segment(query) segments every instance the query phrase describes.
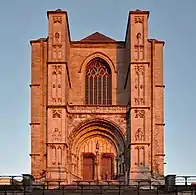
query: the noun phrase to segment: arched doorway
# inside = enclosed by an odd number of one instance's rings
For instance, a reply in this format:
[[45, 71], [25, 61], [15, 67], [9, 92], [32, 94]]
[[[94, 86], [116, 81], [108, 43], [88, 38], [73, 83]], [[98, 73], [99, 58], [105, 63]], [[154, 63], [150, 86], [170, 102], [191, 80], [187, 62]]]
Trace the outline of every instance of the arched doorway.
[[116, 160], [124, 150], [125, 146], [124, 142], [124, 138], [119, 128], [118, 129], [112, 124], [102, 119], [96, 119], [85, 123], [78, 128], [72, 135], [71, 140], [72, 138], [71, 149], [72, 155], [78, 159], [74, 160], [76, 169], [72, 169], [73, 174], [78, 176], [81, 180], [109, 180], [113, 179], [113, 176], [117, 174], [117, 168], [118, 164]]
[[104, 180], [111, 180], [113, 178], [114, 172], [114, 155], [111, 153], [104, 153], [103, 155], [102, 153], [101, 160], [101, 179]]
[[83, 157], [82, 161], [83, 159], [82, 172], [83, 180], [93, 180], [95, 175], [95, 157], [93, 153], [85, 153], [84, 152]]

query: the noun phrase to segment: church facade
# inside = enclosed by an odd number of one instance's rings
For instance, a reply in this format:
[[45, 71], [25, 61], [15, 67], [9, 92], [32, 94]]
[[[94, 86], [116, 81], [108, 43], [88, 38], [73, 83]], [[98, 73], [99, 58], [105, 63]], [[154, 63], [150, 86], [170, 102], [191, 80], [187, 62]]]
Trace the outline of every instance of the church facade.
[[56, 182], [60, 181], [65, 184], [69, 184], [77, 180], [89, 181], [122, 180], [129, 183], [135, 179], [160, 178], [164, 176], [164, 106], [163, 61], [163, 51], [164, 41], [149, 39], [148, 34], [148, 23], [149, 11], [134, 10], [129, 12], [125, 41], [117, 41], [97, 32], [79, 41], [72, 41], [70, 36], [67, 12], [61, 10], [47, 11], [48, 19], [48, 37], [31, 41], [32, 58], [31, 73], [31, 155], [31, 169], [33, 177], [38, 180], [44, 177], [47, 182]]

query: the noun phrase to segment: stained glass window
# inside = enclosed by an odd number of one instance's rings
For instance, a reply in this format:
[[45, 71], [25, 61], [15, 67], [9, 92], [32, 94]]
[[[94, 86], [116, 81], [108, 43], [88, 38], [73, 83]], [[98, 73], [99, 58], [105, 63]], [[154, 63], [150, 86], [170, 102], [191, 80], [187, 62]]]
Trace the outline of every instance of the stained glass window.
[[86, 68], [86, 82], [85, 86], [86, 86], [85, 92], [86, 90], [85, 98], [86, 104], [95, 105], [108, 105], [112, 104], [112, 79], [111, 70], [108, 64], [103, 60], [99, 58], [95, 58], [95, 59], [89, 62]]

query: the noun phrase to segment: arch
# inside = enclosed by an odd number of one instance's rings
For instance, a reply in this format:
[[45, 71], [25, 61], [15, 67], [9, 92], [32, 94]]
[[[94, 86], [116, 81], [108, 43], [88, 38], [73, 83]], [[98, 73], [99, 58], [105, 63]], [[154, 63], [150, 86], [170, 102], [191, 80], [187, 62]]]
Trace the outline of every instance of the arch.
[[107, 62], [101, 58], [94, 58], [86, 65], [85, 78], [85, 103], [89, 105], [111, 105], [112, 103], [112, 74], [111, 69]]
[[78, 143], [81, 142], [90, 136], [94, 135], [100, 136], [104, 136], [105, 138], [110, 140], [114, 145], [118, 153], [120, 154], [120, 152], [124, 151], [125, 147], [125, 142], [123, 133], [120, 127], [119, 127], [114, 123], [110, 121], [100, 118], [93, 118], [95, 119], [90, 119], [80, 123], [79, 125], [74, 128], [69, 137], [70, 147], [71, 151], [74, 153], [76, 152]]
[[95, 58], [100, 58], [102, 59], [109, 65], [112, 72], [113, 73], [117, 73], [117, 71], [114, 64], [110, 58], [105, 54], [101, 52], [97, 52], [93, 53], [89, 55], [85, 58], [81, 64], [80, 68], [78, 73], [84, 72], [87, 64], [92, 60]]

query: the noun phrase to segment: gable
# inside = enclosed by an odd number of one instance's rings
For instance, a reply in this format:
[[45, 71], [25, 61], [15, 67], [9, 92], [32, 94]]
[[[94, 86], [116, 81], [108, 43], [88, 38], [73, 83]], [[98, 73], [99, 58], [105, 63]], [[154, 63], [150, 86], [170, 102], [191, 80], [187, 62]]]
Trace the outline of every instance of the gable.
[[96, 32], [80, 40], [80, 42], [117, 42], [115, 40], [109, 37], [98, 32]]

